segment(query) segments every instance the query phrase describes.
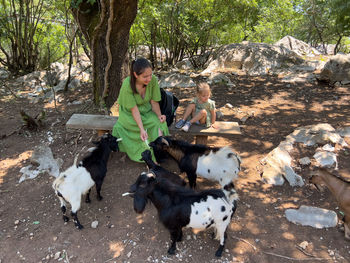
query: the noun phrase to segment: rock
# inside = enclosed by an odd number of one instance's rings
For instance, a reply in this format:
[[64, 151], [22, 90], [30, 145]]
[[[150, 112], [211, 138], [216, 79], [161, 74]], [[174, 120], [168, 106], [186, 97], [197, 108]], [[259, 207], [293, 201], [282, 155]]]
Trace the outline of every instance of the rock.
[[304, 242], [301, 242], [298, 246], [304, 250], [306, 249], [306, 247], [310, 244], [306, 241], [302, 241]]
[[183, 75], [179, 73], [172, 73], [162, 77], [159, 81], [160, 85], [159, 83], [160, 88], [175, 87], [181, 88], [185, 88], [196, 87], [196, 85], [194, 81], [189, 77], [187, 75]]
[[226, 102], [225, 107], [231, 109], [233, 108], [232, 104], [228, 103], [227, 104]]
[[14, 224], [17, 225], [18, 225], [20, 221], [19, 220], [15, 220]]
[[216, 120], [220, 120], [224, 115], [221, 111], [216, 111]]
[[337, 214], [333, 211], [325, 209], [310, 206], [306, 206], [302, 205], [298, 210], [294, 209], [287, 209], [285, 212], [286, 218], [291, 222], [305, 226], [311, 226], [316, 228], [320, 228], [335, 227], [338, 221]]
[[350, 54], [345, 55], [341, 54], [332, 57], [325, 65], [318, 77], [318, 79], [322, 81], [326, 81], [332, 84], [337, 83], [335, 82], [347, 83], [350, 79]]
[[335, 163], [335, 169], [337, 169], [338, 165], [336, 154], [331, 152], [325, 151], [317, 151], [313, 156], [317, 162], [321, 167], [330, 167], [334, 165]]
[[294, 52], [282, 46], [277, 46], [264, 43], [245, 43], [237, 43], [225, 45], [217, 49], [209, 59], [207, 68], [199, 74], [206, 76], [223, 69], [232, 71], [243, 70], [247, 74], [252, 76], [263, 75], [279, 71], [288, 71], [292, 66], [304, 64], [306, 62]]
[[93, 228], [97, 228], [97, 227], [99, 223], [98, 221], [93, 221], [91, 224], [92, 229]]
[[275, 43], [274, 45], [279, 46], [281, 46], [289, 49], [293, 51], [300, 56], [306, 55], [307, 56], [311, 56], [320, 55], [320, 52], [307, 43], [290, 36], [287, 35]]
[[299, 158], [299, 163], [302, 165], [310, 165], [311, 163], [311, 161], [309, 157], [304, 157], [300, 159]]
[[61, 254], [60, 250], [59, 252], [56, 252], [54, 256], [54, 259], [57, 260], [60, 258]]
[[54, 159], [51, 149], [48, 146], [44, 145], [38, 145], [34, 150], [32, 155], [30, 159], [31, 163], [38, 164], [40, 165], [35, 169], [30, 169], [34, 166], [30, 165], [26, 166], [27, 167], [22, 167], [20, 171], [23, 175], [21, 177], [19, 181], [19, 183], [27, 179], [33, 179], [39, 174], [44, 172], [48, 172], [51, 176], [57, 177], [59, 174], [59, 170], [63, 162], [61, 158]]

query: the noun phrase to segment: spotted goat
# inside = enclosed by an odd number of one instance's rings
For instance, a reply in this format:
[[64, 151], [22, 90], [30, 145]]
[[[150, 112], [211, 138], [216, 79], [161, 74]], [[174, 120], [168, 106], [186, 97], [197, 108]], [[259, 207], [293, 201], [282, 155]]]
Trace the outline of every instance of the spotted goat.
[[134, 200], [134, 210], [138, 213], [142, 214], [149, 199], [157, 209], [159, 218], [165, 227], [169, 230], [172, 242], [168, 250], [168, 254], [175, 254], [176, 248], [176, 243], [182, 240], [183, 235], [182, 228], [193, 228], [203, 230], [213, 227], [215, 234], [215, 238], [219, 240], [220, 244], [215, 254], [217, 257], [221, 257], [224, 247], [226, 236], [225, 232], [237, 207], [238, 196], [233, 187], [230, 190], [230, 201], [227, 197], [226, 190], [212, 189], [199, 192], [195, 192], [194, 190], [177, 185], [166, 179], [157, 177], [152, 173], [142, 172], [135, 183], [131, 185], [129, 195], [133, 196]]
[[195, 189], [197, 176], [216, 181], [223, 187], [229, 184], [234, 180], [238, 178], [238, 174], [240, 170], [241, 162], [241, 157], [229, 147], [209, 147], [205, 145], [197, 144], [191, 144], [182, 140], [176, 140], [168, 136], [166, 137], [161, 136], [149, 144], [153, 149], [155, 153], [160, 152], [166, 152], [177, 162], [181, 172], [186, 172], [190, 187]]

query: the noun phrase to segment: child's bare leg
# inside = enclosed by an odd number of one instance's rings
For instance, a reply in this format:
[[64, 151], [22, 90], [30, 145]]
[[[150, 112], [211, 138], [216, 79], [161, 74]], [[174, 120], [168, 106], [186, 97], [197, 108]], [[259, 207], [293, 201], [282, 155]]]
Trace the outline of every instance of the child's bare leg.
[[200, 121], [198, 122], [202, 124], [206, 123], [207, 113], [207, 111], [203, 109], [197, 113], [190, 121], [191, 125], [192, 124], [198, 121]]
[[186, 109], [182, 119], [187, 120], [188, 117], [192, 116], [195, 111], [195, 104], [189, 104]]

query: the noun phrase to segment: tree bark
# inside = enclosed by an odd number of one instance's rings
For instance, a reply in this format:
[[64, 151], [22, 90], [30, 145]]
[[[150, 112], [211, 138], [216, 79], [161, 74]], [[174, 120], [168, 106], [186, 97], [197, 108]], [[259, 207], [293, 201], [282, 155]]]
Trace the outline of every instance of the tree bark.
[[109, 110], [117, 98], [121, 86], [122, 80], [128, 75], [128, 58], [127, 54], [129, 38], [129, 32], [137, 13], [137, 0], [98, 0], [92, 5], [85, 0], [76, 8], [72, 8], [73, 15], [79, 26], [91, 50], [92, 68], [93, 95], [95, 104], [104, 106]]

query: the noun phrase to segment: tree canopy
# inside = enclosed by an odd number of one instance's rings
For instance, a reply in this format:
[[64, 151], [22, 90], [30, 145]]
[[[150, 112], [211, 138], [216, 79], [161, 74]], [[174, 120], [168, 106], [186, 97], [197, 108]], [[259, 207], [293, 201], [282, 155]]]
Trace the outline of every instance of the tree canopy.
[[[221, 45], [245, 41], [273, 43], [288, 35], [304, 41], [315, 47], [322, 47], [325, 51], [328, 44], [335, 44], [334, 52], [349, 52], [350, 34], [350, 2], [341, 0], [207, 0], [200, 1], [192, 0], [75, 0], [71, 1], [67, 0], [0, 0], [0, 63], [14, 75], [23, 74], [40, 69], [46, 69], [50, 63], [60, 60], [69, 63], [73, 50], [76, 55], [84, 52], [91, 58], [93, 71], [93, 91], [96, 104], [104, 105], [108, 108], [112, 105], [118, 94], [121, 81], [127, 73], [128, 58], [133, 58], [140, 47], [147, 47], [150, 60], [155, 68], [170, 66], [187, 57], [198, 67], [202, 66], [204, 60], [195, 60], [199, 56], [203, 57], [207, 52]], [[158, 60], [161, 54], [162, 60]]]

